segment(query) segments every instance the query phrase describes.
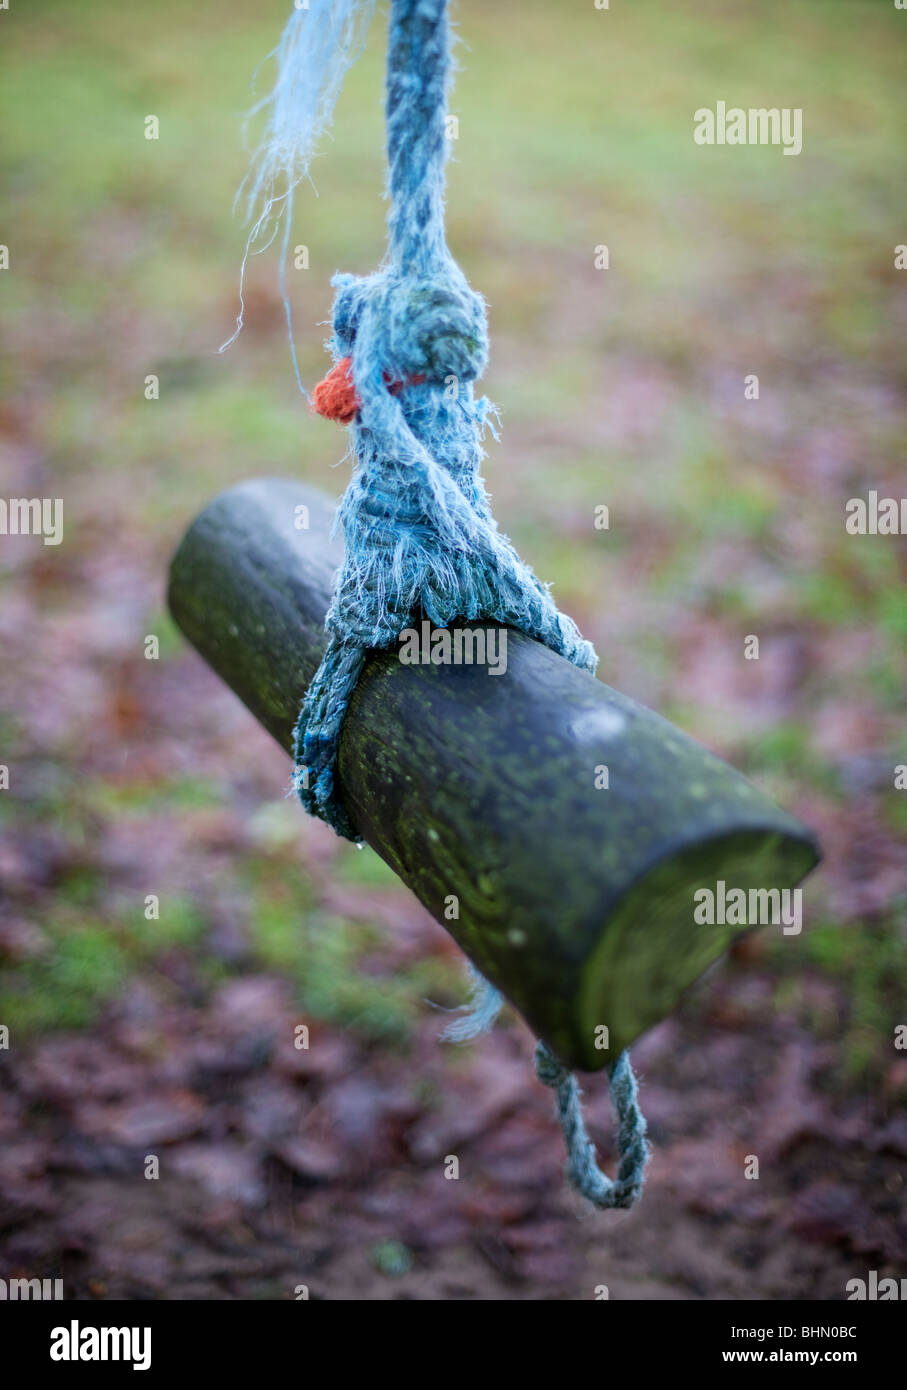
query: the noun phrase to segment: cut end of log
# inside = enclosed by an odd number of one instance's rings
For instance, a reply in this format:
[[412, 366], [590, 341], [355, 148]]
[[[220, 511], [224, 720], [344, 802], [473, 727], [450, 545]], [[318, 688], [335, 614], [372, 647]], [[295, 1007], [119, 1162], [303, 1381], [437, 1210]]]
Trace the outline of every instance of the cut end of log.
[[[577, 1069], [596, 1070], [616, 1058], [623, 1049], [675, 1008], [680, 997], [720, 958], [735, 939], [761, 925], [778, 933], [793, 933], [798, 924], [785, 925], [786, 905], [796, 912], [789, 894], [816, 865], [820, 855], [812, 839], [769, 828], [724, 833], [677, 849], [641, 875], [606, 922], [584, 966], [577, 1003], [577, 1025], [566, 1034], [559, 1049], [565, 1061]], [[730, 922], [719, 884], [724, 884], [724, 896], [733, 891], [746, 895], [747, 908], [778, 904], [778, 922]], [[779, 898], [750, 897], [750, 892], [761, 895], [770, 885]], [[696, 895], [711, 894], [714, 908], [709, 912], [709, 899]], [[609, 1045], [603, 1056], [600, 1043], [606, 1039]]]

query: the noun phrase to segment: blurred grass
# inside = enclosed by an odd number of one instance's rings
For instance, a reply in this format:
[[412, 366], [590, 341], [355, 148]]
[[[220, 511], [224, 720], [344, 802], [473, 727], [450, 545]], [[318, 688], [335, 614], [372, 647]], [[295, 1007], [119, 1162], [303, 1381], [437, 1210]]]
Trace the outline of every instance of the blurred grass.
[[[223, 790], [203, 778], [185, 778], [144, 786], [139, 782], [117, 785], [99, 779], [80, 789], [77, 803], [70, 799], [72, 786], [57, 798], [43, 797], [29, 808], [36, 831], [65, 837], [68, 857], [55, 870], [51, 909], [43, 913], [40, 951], [0, 973], [0, 1018], [21, 1036], [57, 1028], [89, 1026], [129, 980], [152, 970], [158, 987], [180, 996], [189, 980], [202, 991], [249, 970], [270, 970], [287, 977], [306, 1016], [340, 1024], [367, 1040], [404, 1045], [423, 998], [455, 1002], [463, 991], [447, 961], [431, 955], [394, 974], [362, 967], [377, 957], [384, 936], [370, 922], [322, 911], [307, 881], [294, 844], [267, 829], [271, 805], [250, 820], [260, 851], [250, 841], [231, 870], [230, 897], [243, 906], [249, 930], [239, 953], [226, 958], [211, 946], [218, 912], [205, 889], [161, 894], [156, 918], [145, 918], [141, 893], [117, 894], [90, 855], [112, 821], [131, 827], [137, 843], [152, 841], [161, 819], [219, 807]], [[398, 881], [373, 851], [347, 847], [337, 857], [337, 878], [357, 886], [386, 887]]]
[[[723, 741], [784, 800], [803, 790], [843, 802], [838, 773], [812, 739], [810, 709], [853, 697], [855, 671], [884, 749], [902, 719], [907, 615], [903, 547], [845, 538], [841, 517], [846, 496], [902, 475], [904, 280], [892, 268], [893, 246], [902, 241], [905, 146], [899, 121], [907, 19], [886, 5], [800, 0], [669, 5], [640, 0], [599, 13], [589, 4], [469, 0], [456, 8], [464, 44], [452, 109], [461, 119], [449, 191], [450, 245], [489, 303], [494, 351], [485, 389], [501, 406], [506, 430], [486, 469], [501, 524], [605, 652], [605, 680], [622, 682], [704, 739]], [[104, 481], [127, 487], [162, 566], [185, 521], [213, 492], [250, 473], [298, 473], [337, 495], [345, 484], [344, 443], [331, 424], [310, 417], [294, 388], [272, 254], [251, 262], [246, 331], [226, 356], [215, 351], [232, 330], [244, 229], [229, 207], [247, 166], [239, 135], [253, 67], [275, 44], [286, 2], [123, 5], [113, 0], [45, 0], [4, 13], [2, 178], [12, 261], [0, 284], [8, 341], [0, 382], [9, 411], [28, 410], [29, 447], [65, 490], [74, 544], [83, 544]], [[334, 133], [314, 167], [319, 197], [300, 191], [294, 239], [309, 245], [310, 270], [290, 272], [301, 373], [309, 383], [322, 375], [333, 271], [372, 269], [383, 249], [382, 18], [341, 96]], [[377, 990], [356, 966], [375, 942], [367, 924], [320, 916], [289, 855], [247, 853], [238, 874], [257, 960], [294, 978], [307, 1007], [384, 1036], [403, 1035], [424, 980], [410, 970]], [[78, 871], [59, 882], [59, 911], [44, 925], [53, 950], [26, 967], [2, 1002], [3, 1016], [42, 1025], [86, 1020], [152, 952], [201, 950], [206, 911], [190, 898], [176, 905], [152, 948], [130, 920], [93, 917], [104, 885]], [[804, 672], [800, 707], [759, 723], [728, 695], [718, 716], [683, 685], [699, 654], [688, 616], [700, 613], [731, 635], [780, 624], [860, 654]], [[49, 794], [34, 810], [36, 821], [87, 843], [105, 818], [175, 815], [216, 802], [217, 787], [200, 776], [125, 786], [81, 777], [78, 814]], [[831, 923], [816, 934], [814, 966], [857, 983], [856, 1018], [888, 1017], [886, 974], [907, 985], [901, 926], [886, 924], [879, 939]], [[692, 112], [721, 98], [740, 105], [803, 107], [804, 153], [785, 159], [777, 148], [698, 148], [691, 139]], [[391, 877], [374, 855], [341, 852], [333, 866], [341, 882], [383, 888]], [[165, 663], [181, 649], [169, 619], [153, 616]], [[884, 822], [903, 832], [906, 798], [885, 800]], [[760, 405], [742, 403], [742, 375], [759, 371]], [[611, 506], [611, 530], [592, 528], [598, 502]], [[611, 270], [593, 270], [594, 247], [610, 246]], [[145, 376], [160, 377], [161, 400], [144, 400]], [[144, 140], [144, 117], [159, 116], [160, 140]], [[305, 967], [299, 966], [299, 922], [306, 922]], [[855, 969], [863, 951], [885, 966]], [[46, 597], [64, 603], [66, 579]]]
[[[627, 501], [666, 487], [659, 500], [722, 527], [727, 509], [755, 531], [781, 499], [770, 478], [745, 483], [760, 492], [753, 512], [738, 481], [732, 496], [699, 379], [714, 334], [743, 369], [773, 345], [784, 346], [788, 372], [807, 371], [827, 354], [854, 356], [885, 378], [898, 371], [890, 255], [900, 224], [895, 191], [906, 161], [894, 119], [904, 56], [903, 26], [880, 7], [832, 2], [661, 7], [652, 1], [605, 11], [514, 2], [460, 7], [463, 70], [452, 102], [462, 124], [450, 175], [451, 243], [491, 303], [492, 332], [505, 340], [489, 374], [488, 391], [526, 429], [608, 399], [600, 355], [610, 350], [679, 368], [691, 389], [647, 447], [647, 467], [636, 480], [622, 476], [633, 459], [610, 459], [608, 491]], [[153, 13], [96, 0], [77, 8], [45, 0], [6, 16], [4, 183], [16, 236], [14, 274], [3, 277], [8, 321], [25, 342], [40, 333], [54, 382], [42, 440], [60, 471], [123, 466], [151, 474], [150, 518], [176, 525], [217, 486], [254, 468], [294, 467], [339, 490], [323, 466], [342, 451], [333, 428], [300, 412], [282, 333], [273, 256], [252, 263], [248, 330], [228, 356], [214, 355], [233, 323], [242, 229], [229, 207], [246, 167], [239, 134], [252, 66], [271, 48], [286, 8], [283, 0], [225, 11], [211, 0], [189, 7], [164, 0]], [[297, 234], [310, 247], [310, 270], [292, 274], [303, 378], [317, 377], [334, 268], [369, 269], [382, 248], [381, 41], [378, 22], [366, 55], [353, 70], [340, 102], [334, 137], [315, 166], [319, 197], [300, 195]], [[690, 138], [692, 110], [722, 91], [741, 104], [800, 104], [805, 110], [805, 148], [795, 160], [771, 148], [701, 150]], [[597, 301], [578, 321], [565, 323], [558, 297], [565, 282]], [[584, 502], [601, 448], [576, 462], [574, 492]], [[528, 525], [538, 566], [549, 569], [550, 529]], [[28, 353], [9, 365], [11, 393], [30, 383]], [[592, 248], [603, 240], [613, 248], [610, 273], [591, 271]], [[550, 459], [552, 491], [566, 489], [570, 464]], [[142, 398], [148, 371], [161, 376], [161, 402]], [[591, 533], [580, 548], [599, 574], [602, 562]], [[161, 139], [143, 139], [143, 118], [159, 115]], [[710, 454], [717, 463], [697, 482], [697, 461]]]
[[[839, 922], [815, 922], [801, 937], [776, 944], [771, 955], [779, 976], [775, 1003], [781, 1012], [795, 1013], [814, 1036], [835, 1043], [836, 1064], [829, 1082], [848, 1087], [878, 1083], [898, 1055], [894, 1050], [895, 1029], [904, 1023], [904, 982], [907, 978], [907, 937], [904, 930], [907, 905], [901, 904], [879, 921], [854, 923], [845, 931]], [[810, 970], [839, 987], [836, 1007], [826, 998], [820, 1006], [810, 999], [803, 980]], [[902, 1084], [902, 1100], [907, 1105], [907, 1095]]]

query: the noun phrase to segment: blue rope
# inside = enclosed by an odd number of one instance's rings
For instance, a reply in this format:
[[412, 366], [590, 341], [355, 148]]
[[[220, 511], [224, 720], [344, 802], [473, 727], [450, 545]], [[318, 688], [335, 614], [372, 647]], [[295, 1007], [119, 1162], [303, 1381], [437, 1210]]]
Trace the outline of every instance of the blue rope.
[[[401, 631], [425, 617], [437, 628], [455, 621], [494, 620], [528, 634], [583, 669], [594, 672], [597, 655], [495, 524], [479, 469], [485, 428], [493, 426], [494, 408], [472, 388], [488, 361], [485, 301], [472, 291], [446, 245], [444, 219], [445, 118], [450, 70], [447, 0], [391, 0], [386, 100], [390, 212], [388, 250], [381, 268], [370, 277], [336, 274], [331, 349], [335, 364], [349, 358], [359, 406], [351, 427], [354, 472], [337, 514], [345, 539], [345, 554], [326, 621], [328, 647], [304, 700], [295, 732], [295, 782], [304, 806], [348, 839], [359, 840], [336, 789], [337, 749], [346, 710], [369, 650], [393, 647]], [[328, 124], [343, 74], [363, 41], [372, 0], [341, 0], [310, 0], [309, 10], [294, 11], [277, 51], [278, 78], [269, 108], [267, 139], [249, 201], [264, 203], [249, 242], [291, 211], [292, 189], [308, 173], [315, 141]], [[612, 1069], [611, 1090], [620, 1118], [620, 1168], [615, 1184], [598, 1172], [582, 1119], [578, 1085], [541, 1043], [537, 1062], [539, 1078], [555, 1088], [568, 1150], [570, 1179], [598, 1206], [630, 1205], [641, 1188], [647, 1150], [632, 1071], [625, 1053]], [[472, 1017], [452, 1025], [453, 1037], [469, 1036], [494, 1017], [497, 992], [489, 985]]]
[[[496, 528], [479, 471], [484, 430], [492, 409], [487, 399], [475, 399], [472, 382], [485, 370], [488, 348], [485, 303], [471, 288], [447, 248], [444, 227], [444, 166], [448, 151], [444, 122], [450, 63], [446, 0], [395, 0], [391, 7], [386, 105], [390, 204], [388, 252], [382, 269], [368, 277], [337, 275], [331, 348], [335, 363], [349, 357], [361, 407], [351, 427], [355, 471], [338, 513], [346, 541], [345, 558], [327, 618], [328, 648], [306, 696], [296, 731], [297, 782], [304, 805], [350, 839], [357, 836], [335, 791], [337, 745], [345, 711], [368, 650], [394, 646], [400, 632], [425, 617], [437, 628], [486, 617], [520, 629], [591, 672], [597, 662], [593, 648], [555, 606], [547, 590]], [[388, 378], [406, 383], [398, 393], [388, 392]]]
[[[629, 1208], [641, 1195], [649, 1153], [646, 1122], [638, 1103], [637, 1083], [627, 1050], [609, 1067], [609, 1094], [618, 1119], [619, 1166], [616, 1180], [609, 1179], [597, 1166], [594, 1147], [585, 1127], [580, 1088], [574, 1075], [561, 1064], [545, 1043], [538, 1041], [535, 1057], [536, 1074], [539, 1081], [555, 1090], [557, 1110], [567, 1150], [566, 1174], [569, 1182], [587, 1199], [600, 1209]], [[460, 1042], [473, 1039], [493, 1026], [504, 1002], [500, 992], [468, 961], [470, 999], [462, 1017], [447, 1025], [441, 1035], [442, 1041]]]
[[617, 1179], [612, 1181], [597, 1167], [594, 1147], [587, 1134], [582, 1111], [581, 1092], [575, 1076], [563, 1067], [544, 1042], [539, 1041], [536, 1051], [536, 1075], [541, 1082], [555, 1090], [558, 1114], [565, 1140], [568, 1156], [566, 1168], [568, 1180], [593, 1204], [602, 1209], [631, 1207], [641, 1194], [649, 1152], [646, 1136], [646, 1121], [638, 1105], [637, 1084], [628, 1053], [624, 1051], [609, 1068], [609, 1094], [618, 1119], [618, 1141], [619, 1161]]

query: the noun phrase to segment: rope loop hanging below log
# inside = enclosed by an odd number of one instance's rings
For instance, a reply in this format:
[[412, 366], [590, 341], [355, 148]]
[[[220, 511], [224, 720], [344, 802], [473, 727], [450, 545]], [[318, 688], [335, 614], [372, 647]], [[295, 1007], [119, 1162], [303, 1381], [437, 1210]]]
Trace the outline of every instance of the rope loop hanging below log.
[[[337, 791], [337, 753], [345, 712], [369, 650], [393, 647], [402, 631], [427, 618], [438, 629], [459, 621], [491, 620], [527, 633], [582, 669], [594, 672], [597, 655], [495, 524], [479, 469], [485, 428], [494, 430], [495, 408], [472, 388], [488, 361], [485, 301], [471, 289], [447, 247], [444, 224], [444, 168], [449, 148], [445, 127], [451, 56], [446, 0], [391, 0], [386, 105], [390, 211], [388, 250], [382, 267], [370, 277], [336, 274], [331, 351], [336, 365], [311, 396], [313, 409], [350, 427], [354, 474], [337, 513], [347, 548], [327, 617], [328, 647], [304, 700], [295, 735], [295, 784], [304, 806], [352, 841], [359, 839]], [[374, 0], [314, 0], [293, 12], [276, 53], [279, 71], [273, 95], [260, 104], [269, 110], [268, 131], [250, 193], [254, 222], [246, 254], [260, 236], [275, 237], [282, 218], [284, 257], [288, 246], [293, 190], [308, 171], [315, 143], [328, 124], [344, 73], [362, 44]], [[611, 1067], [611, 1095], [618, 1113], [620, 1158], [616, 1183], [599, 1173], [583, 1121], [577, 1081], [541, 1042], [537, 1055], [538, 1078], [554, 1089], [568, 1150], [568, 1177], [598, 1207], [630, 1206], [641, 1190], [648, 1152], [632, 1069], [626, 1052]], [[497, 1010], [484, 1008], [483, 1023]]]

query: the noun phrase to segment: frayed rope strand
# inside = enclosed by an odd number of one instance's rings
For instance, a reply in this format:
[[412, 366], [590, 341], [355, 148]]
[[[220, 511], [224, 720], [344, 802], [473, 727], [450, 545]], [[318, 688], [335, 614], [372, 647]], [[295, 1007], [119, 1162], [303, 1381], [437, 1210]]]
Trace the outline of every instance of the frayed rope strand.
[[462, 1042], [472, 1040], [491, 1028], [499, 1015], [504, 1003], [503, 996], [471, 963], [467, 962], [470, 991], [470, 997], [461, 1017], [449, 1023], [441, 1033], [441, 1040], [448, 1042]]
[[279, 281], [295, 375], [300, 391], [309, 399], [300, 379], [293, 335], [292, 310], [285, 278], [296, 187], [309, 177], [318, 142], [329, 129], [346, 72], [363, 51], [375, 0], [308, 0], [304, 6], [294, 8], [276, 48], [269, 56], [277, 66], [273, 89], [248, 113], [247, 124], [260, 112], [266, 113], [265, 129], [245, 180], [237, 193], [236, 202], [245, 204], [245, 215], [250, 227], [240, 268], [239, 307], [234, 332], [218, 349], [223, 353], [237, 340], [245, 320], [245, 278], [249, 256], [267, 250], [282, 228]]

